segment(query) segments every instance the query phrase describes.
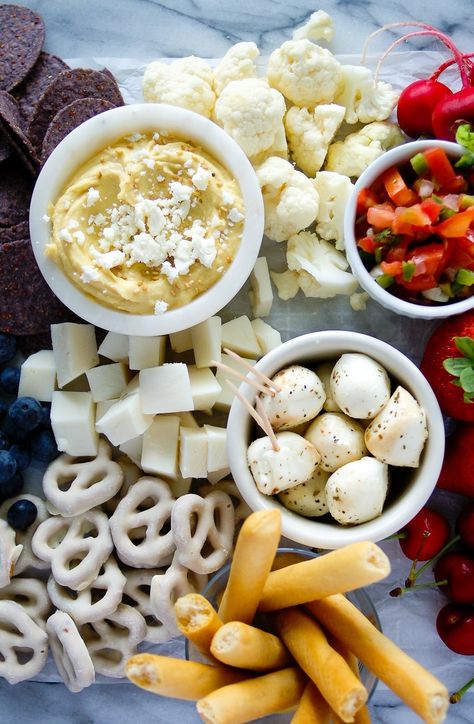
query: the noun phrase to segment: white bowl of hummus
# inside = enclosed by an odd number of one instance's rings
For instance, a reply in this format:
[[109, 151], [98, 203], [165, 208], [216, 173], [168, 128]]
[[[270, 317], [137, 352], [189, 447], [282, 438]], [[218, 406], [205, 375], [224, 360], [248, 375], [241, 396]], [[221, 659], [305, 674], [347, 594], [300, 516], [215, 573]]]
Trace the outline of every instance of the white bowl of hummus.
[[109, 110], [83, 123], [62, 141], [47, 160], [37, 180], [30, 207], [30, 234], [35, 257], [42, 274], [54, 293], [78, 316], [104, 329], [125, 334], [162, 335], [188, 328], [217, 313], [236, 295], [246, 281], [256, 261], [263, 236], [264, 212], [260, 187], [253, 168], [241, 148], [217, 125], [194, 112], [164, 104], [135, 104]]

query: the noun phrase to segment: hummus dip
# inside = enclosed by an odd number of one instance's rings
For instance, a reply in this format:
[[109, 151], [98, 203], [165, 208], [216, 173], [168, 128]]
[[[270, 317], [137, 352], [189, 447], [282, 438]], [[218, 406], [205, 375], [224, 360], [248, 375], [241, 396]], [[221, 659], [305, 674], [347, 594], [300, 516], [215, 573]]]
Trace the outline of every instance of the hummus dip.
[[51, 236], [45, 252], [67, 275], [75, 285], [104, 305], [135, 314], [157, 314], [186, 304], [216, 283], [232, 262], [241, 241], [244, 216], [243, 200], [238, 185], [229, 172], [206, 151], [182, 140], [156, 133], [135, 134], [120, 139], [93, 156], [75, 173], [50, 209]]

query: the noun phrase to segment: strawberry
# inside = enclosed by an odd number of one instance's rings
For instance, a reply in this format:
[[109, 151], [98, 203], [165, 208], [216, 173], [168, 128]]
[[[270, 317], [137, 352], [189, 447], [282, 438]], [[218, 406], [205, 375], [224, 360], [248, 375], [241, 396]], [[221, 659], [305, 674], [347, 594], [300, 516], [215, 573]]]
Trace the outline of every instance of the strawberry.
[[470, 310], [462, 314], [448, 318], [435, 330], [428, 341], [421, 364], [421, 370], [430, 384], [437, 398], [443, 413], [456, 419], [474, 423], [474, 310]]
[[447, 440], [446, 449], [443, 465], [437, 486], [447, 490], [474, 498], [474, 424], [461, 424]]

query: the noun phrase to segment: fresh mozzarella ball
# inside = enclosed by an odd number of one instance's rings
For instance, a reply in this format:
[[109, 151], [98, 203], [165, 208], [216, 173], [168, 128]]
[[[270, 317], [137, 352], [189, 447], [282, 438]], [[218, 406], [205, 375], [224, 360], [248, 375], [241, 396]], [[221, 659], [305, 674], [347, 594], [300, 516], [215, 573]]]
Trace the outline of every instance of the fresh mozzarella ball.
[[334, 400], [332, 396], [330, 381], [331, 375], [334, 365], [332, 362], [324, 362], [316, 367], [315, 371], [322, 383], [326, 395], [326, 399], [323, 406], [323, 409], [328, 412], [340, 412], [340, 408]]
[[305, 434], [305, 439], [312, 443], [321, 455], [320, 467], [324, 470], [332, 472], [349, 462], [360, 459], [368, 453], [364, 441], [364, 428], [354, 420], [341, 413], [324, 413], [316, 418], [311, 424]]
[[348, 463], [337, 470], [329, 477], [326, 486], [326, 498], [330, 514], [342, 525], [359, 524], [373, 519], [381, 514], [388, 489], [388, 466], [372, 457], [364, 457], [359, 460]]
[[379, 460], [393, 466], [418, 467], [421, 453], [428, 435], [425, 413], [413, 396], [406, 390], [399, 386], [395, 391], [387, 404], [383, 409], [372, 421], [365, 431], [365, 440], [368, 450]]
[[318, 467], [313, 474], [310, 479], [279, 494], [278, 498], [284, 507], [294, 512], [306, 517], [319, 517], [325, 515], [328, 511], [326, 499], [325, 487], [329, 474]]
[[298, 365], [293, 365], [278, 372], [272, 379], [281, 389], [273, 397], [269, 395], [262, 395], [262, 402], [271, 424], [274, 430], [286, 430], [313, 419], [321, 410], [325, 399], [323, 386], [319, 378], [313, 371]]
[[376, 416], [386, 404], [390, 397], [390, 381], [384, 368], [376, 361], [364, 354], [356, 353], [347, 353], [342, 355], [333, 368], [330, 383], [332, 396], [343, 412], [352, 417], [359, 419], [370, 419]]
[[320, 461], [320, 456], [316, 449], [300, 435], [290, 432], [283, 432], [275, 435], [280, 450], [274, 450], [269, 437], [258, 438], [250, 444], [247, 454], [247, 460], [253, 477], [259, 491], [267, 495], [274, 495], [306, 481], [311, 477]]

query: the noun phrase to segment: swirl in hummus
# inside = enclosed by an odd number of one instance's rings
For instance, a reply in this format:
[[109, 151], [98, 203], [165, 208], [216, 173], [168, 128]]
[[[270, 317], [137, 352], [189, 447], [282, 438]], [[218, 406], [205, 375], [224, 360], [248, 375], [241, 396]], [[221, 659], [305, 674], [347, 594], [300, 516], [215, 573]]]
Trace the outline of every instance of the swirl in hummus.
[[104, 305], [135, 314], [157, 314], [186, 304], [215, 284], [231, 264], [241, 241], [244, 215], [243, 201], [238, 185], [229, 172], [206, 151], [182, 140], [154, 133], [124, 137], [97, 153], [77, 171], [50, 209], [52, 232], [45, 252], [67, 275], [75, 285]]

